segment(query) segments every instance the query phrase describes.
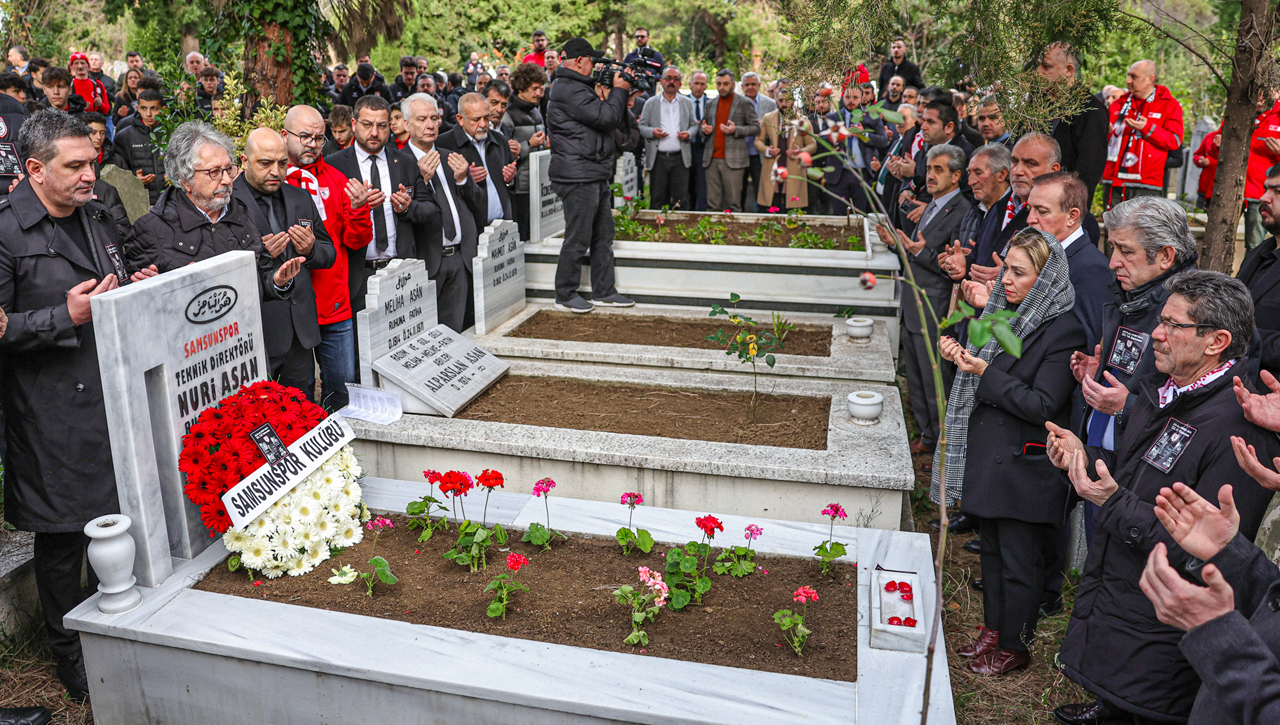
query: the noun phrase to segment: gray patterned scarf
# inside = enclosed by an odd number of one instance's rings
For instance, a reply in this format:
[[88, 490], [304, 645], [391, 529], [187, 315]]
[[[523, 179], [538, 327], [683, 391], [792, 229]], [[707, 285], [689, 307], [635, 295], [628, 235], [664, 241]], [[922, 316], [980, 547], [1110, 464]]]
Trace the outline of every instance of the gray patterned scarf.
[[[942, 467], [942, 446], [935, 451], [930, 497], [937, 504], [940, 499], [940, 472], [945, 471], [946, 485], [946, 502], [949, 507], [961, 498], [965, 472], [969, 418], [976, 404], [976, 391], [981, 378], [971, 373], [958, 372], [950, 390], [945, 420], [946, 460]], [[1018, 316], [1010, 320], [1011, 331], [1021, 340], [1025, 340], [1039, 326], [1072, 309], [1076, 297], [1069, 276], [1069, 267], [1065, 252], [1057, 239], [1048, 233], [1040, 232], [1050, 246], [1050, 255], [1032, 288], [1018, 307]], [[1008, 306], [1002, 268], [981, 316], [986, 317]], [[969, 341], [967, 350], [989, 363], [1002, 349], [994, 336], [979, 350]], [[1076, 243], [1088, 243], [1087, 237]]]

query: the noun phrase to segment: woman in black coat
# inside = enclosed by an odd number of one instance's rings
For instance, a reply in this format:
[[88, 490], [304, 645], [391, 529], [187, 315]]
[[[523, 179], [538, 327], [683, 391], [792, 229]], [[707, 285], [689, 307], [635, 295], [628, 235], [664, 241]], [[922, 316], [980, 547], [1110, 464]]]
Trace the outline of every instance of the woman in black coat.
[[1029, 665], [1027, 645], [1035, 631], [1047, 567], [1064, 519], [1068, 490], [1045, 453], [1044, 422], [1068, 423], [1069, 405], [1076, 385], [1069, 363], [1072, 353], [1086, 348], [1086, 333], [1073, 313], [1074, 295], [1065, 254], [1055, 237], [1030, 228], [1012, 238], [1001, 276], [991, 293], [983, 318], [1002, 310], [1018, 311], [1009, 326], [1022, 343], [1020, 357], [1005, 353], [993, 337], [979, 350], [971, 342], [967, 348], [947, 336], [940, 339], [941, 356], [955, 363], [959, 372], [951, 389], [946, 422], [947, 448], [945, 469], [935, 460], [934, 489], [936, 497], [944, 474], [948, 500], [963, 497], [962, 511], [980, 521], [985, 630], [973, 644], [958, 651], [960, 655], [974, 659], [969, 668], [976, 673], [997, 675]]

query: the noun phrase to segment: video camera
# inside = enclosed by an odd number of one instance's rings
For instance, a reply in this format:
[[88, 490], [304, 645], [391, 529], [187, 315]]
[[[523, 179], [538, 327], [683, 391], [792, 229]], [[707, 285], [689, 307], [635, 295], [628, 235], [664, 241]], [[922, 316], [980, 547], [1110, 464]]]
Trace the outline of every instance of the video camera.
[[616, 61], [603, 59], [596, 64], [592, 77], [595, 82], [606, 87], [612, 88], [615, 73], [619, 73], [633, 88], [648, 92], [655, 92], [656, 82], [662, 71], [662, 64], [656, 60], [657, 52], [646, 46], [638, 49], [637, 53], [638, 57], [629, 63], [621, 63]]

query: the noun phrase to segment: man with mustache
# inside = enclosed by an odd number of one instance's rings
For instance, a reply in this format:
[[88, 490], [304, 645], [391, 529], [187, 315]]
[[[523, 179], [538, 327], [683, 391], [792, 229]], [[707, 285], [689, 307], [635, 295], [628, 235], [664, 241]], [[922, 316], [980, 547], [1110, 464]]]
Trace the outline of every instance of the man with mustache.
[[148, 213], [137, 220], [125, 245], [125, 255], [131, 266], [138, 269], [153, 264], [163, 273], [230, 251], [246, 250], [255, 252], [263, 299], [288, 299], [294, 279], [306, 258], [298, 256], [281, 263], [266, 251], [260, 232], [243, 201], [233, 198], [233, 182], [239, 171], [233, 160], [234, 144], [228, 137], [201, 120], [182, 124], [172, 134], [165, 155], [166, 176], [177, 184], [164, 191]]

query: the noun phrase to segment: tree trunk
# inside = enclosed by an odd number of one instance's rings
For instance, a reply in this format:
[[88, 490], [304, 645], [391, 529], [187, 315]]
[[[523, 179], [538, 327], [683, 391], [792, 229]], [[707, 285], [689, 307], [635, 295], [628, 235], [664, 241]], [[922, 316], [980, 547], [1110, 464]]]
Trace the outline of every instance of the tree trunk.
[[722, 64], [727, 54], [727, 30], [725, 22], [707, 10], [702, 11], [704, 21], [711, 33], [711, 39], [712, 45], [715, 50], [715, 61]]
[[[244, 107], [251, 110], [260, 100], [269, 99], [282, 106], [292, 105], [294, 88], [291, 65], [294, 43], [292, 33], [273, 21], [263, 24], [262, 34], [247, 39], [245, 47], [245, 84], [247, 91]], [[282, 58], [277, 62], [272, 48], [278, 44], [283, 49]]]
[[1236, 245], [1236, 230], [1242, 207], [1250, 141], [1254, 123], [1256, 102], [1260, 88], [1256, 71], [1259, 63], [1272, 45], [1276, 19], [1268, 0], [1243, 0], [1231, 80], [1227, 91], [1222, 127], [1222, 140], [1212, 202], [1208, 210], [1208, 219], [1200, 251], [1199, 267], [1231, 274], [1233, 270]]

